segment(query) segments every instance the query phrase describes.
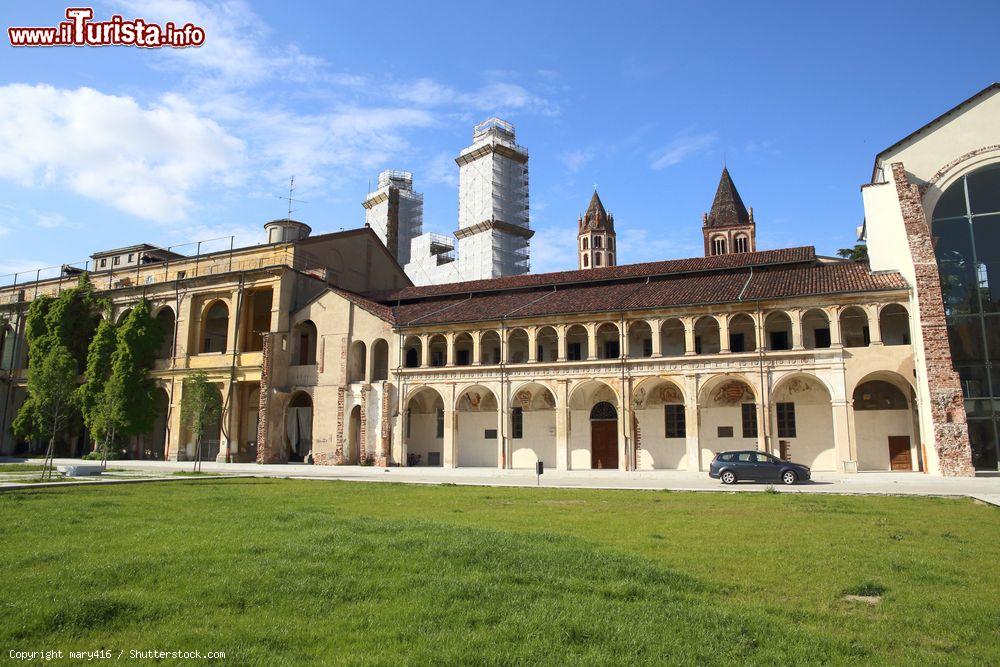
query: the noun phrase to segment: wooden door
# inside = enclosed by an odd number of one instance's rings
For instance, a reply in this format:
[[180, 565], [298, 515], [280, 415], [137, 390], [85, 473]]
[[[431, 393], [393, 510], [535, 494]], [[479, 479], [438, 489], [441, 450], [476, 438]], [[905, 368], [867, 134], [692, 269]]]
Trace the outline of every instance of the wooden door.
[[591, 449], [592, 453], [592, 469], [618, 469], [618, 448], [617, 421], [592, 421]]
[[888, 436], [888, 442], [891, 470], [912, 470], [912, 465], [909, 436]]

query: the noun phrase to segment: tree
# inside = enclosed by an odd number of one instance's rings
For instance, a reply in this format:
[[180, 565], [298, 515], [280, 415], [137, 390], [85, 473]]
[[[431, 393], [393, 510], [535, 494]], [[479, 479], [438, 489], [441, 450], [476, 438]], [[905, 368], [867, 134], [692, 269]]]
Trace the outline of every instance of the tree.
[[850, 248], [842, 248], [837, 251], [838, 256], [856, 262], [863, 262], [868, 261], [868, 253], [866, 244], [862, 243], [858, 243]]
[[77, 391], [77, 403], [81, 411], [84, 422], [95, 442], [103, 444], [105, 461], [111, 434], [107, 428], [107, 424], [103, 412], [103, 396], [106, 384], [112, 369], [112, 355], [116, 346], [116, 329], [109, 315], [100, 322], [89, 346], [84, 374], [84, 383]]
[[28, 368], [27, 384], [28, 396], [25, 403], [32, 406], [25, 414], [30, 415], [31, 424], [27, 424], [15, 422], [15, 428], [29, 427], [32, 434], [45, 436], [49, 438], [42, 475], [43, 479], [52, 475], [55, 439], [68, 425], [75, 411], [75, 391], [77, 375], [77, 364], [71, 353], [61, 343], [56, 343], [49, 349], [48, 353], [40, 362]]
[[222, 409], [221, 400], [218, 390], [213, 384], [208, 381], [206, 373], [202, 371], [196, 371], [184, 379], [182, 384], [181, 421], [196, 438], [196, 449], [194, 471], [198, 471], [201, 467], [202, 445], [202, 434], [205, 427], [216, 422], [220, 418]]

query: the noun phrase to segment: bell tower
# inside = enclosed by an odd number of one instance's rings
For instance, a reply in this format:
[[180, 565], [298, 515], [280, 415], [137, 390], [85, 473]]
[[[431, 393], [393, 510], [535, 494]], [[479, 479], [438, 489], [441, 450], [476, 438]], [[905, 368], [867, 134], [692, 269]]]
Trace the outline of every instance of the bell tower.
[[578, 247], [579, 269], [586, 269], [617, 265], [617, 254], [616, 233], [614, 227], [614, 218], [605, 209], [595, 189], [586, 212], [579, 218]]
[[710, 212], [703, 215], [703, 229], [705, 256], [711, 256], [755, 251], [755, 225], [752, 208], [748, 209], [744, 204], [732, 180], [727, 168], [724, 167]]

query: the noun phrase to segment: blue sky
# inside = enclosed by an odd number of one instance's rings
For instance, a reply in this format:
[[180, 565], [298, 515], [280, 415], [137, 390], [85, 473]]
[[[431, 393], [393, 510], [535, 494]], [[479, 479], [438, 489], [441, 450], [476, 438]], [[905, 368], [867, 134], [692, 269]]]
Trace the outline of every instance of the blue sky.
[[[166, 245], [236, 233], [242, 243], [259, 241], [263, 221], [285, 215], [279, 196], [295, 174], [303, 203], [295, 215], [319, 232], [361, 226], [367, 186], [382, 168], [409, 169], [425, 198], [425, 230], [449, 233], [457, 225], [457, 153], [470, 141], [472, 124], [495, 113], [515, 124], [519, 141], [530, 149], [533, 270], [575, 268], [575, 224], [595, 185], [617, 222], [621, 263], [700, 255], [702, 214], [709, 206], [725, 159], [744, 201], [755, 209], [760, 249], [813, 243], [822, 254], [850, 244], [862, 214], [859, 187], [870, 175], [874, 154], [1000, 77], [996, 2], [921, 7], [911, 2], [833, 3], [504, 2], [478, 6], [467, 3], [202, 2], [191, 0], [124, 0], [94, 4], [98, 20], [116, 13], [159, 21], [194, 22], [207, 30], [206, 46], [196, 50], [149, 50], [125, 47], [25, 49], [0, 48], [0, 273], [83, 259], [96, 250], [141, 242]], [[56, 25], [67, 5], [35, 1], [4, 3], [5, 25]]]

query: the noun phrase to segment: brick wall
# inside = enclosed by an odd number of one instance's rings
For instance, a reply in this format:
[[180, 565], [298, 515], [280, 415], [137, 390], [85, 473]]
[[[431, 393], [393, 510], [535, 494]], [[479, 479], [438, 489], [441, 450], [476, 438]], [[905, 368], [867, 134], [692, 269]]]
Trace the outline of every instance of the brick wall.
[[[919, 325], [924, 351], [924, 358], [931, 399], [929, 408], [933, 425], [933, 445], [938, 457], [941, 474], [947, 476], [969, 476], [974, 475], [962, 392], [958, 375], [953, 368], [937, 263], [921, 200], [918, 186], [910, 183], [902, 163], [892, 163], [892, 171], [915, 270]], [[928, 434], [922, 434], [926, 442]]]

